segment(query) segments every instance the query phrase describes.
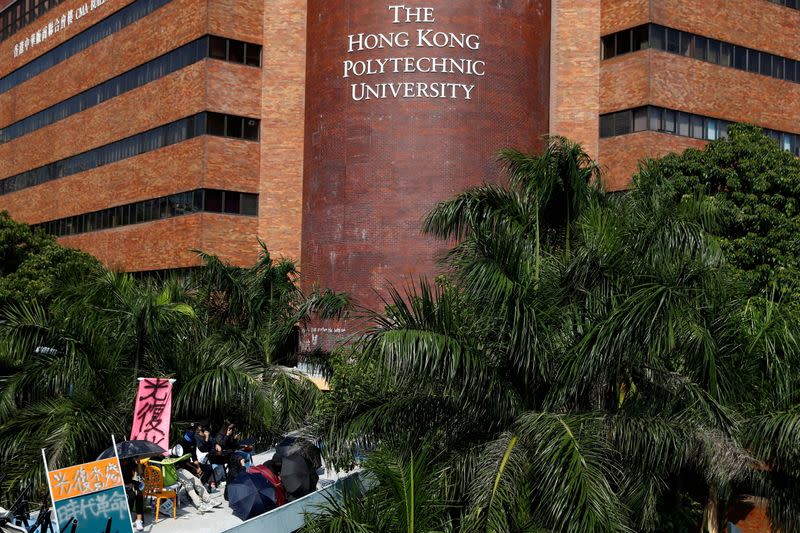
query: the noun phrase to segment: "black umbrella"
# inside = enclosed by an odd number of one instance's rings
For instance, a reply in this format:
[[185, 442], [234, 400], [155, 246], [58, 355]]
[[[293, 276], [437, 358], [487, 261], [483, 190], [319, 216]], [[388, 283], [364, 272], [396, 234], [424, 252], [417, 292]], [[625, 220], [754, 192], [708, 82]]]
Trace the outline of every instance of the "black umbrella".
[[285, 437], [275, 448], [275, 457], [280, 458], [292, 455], [299, 454], [304, 456], [315, 470], [321, 467], [321, 454], [319, 448], [310, 441], [306, 439], [298, 437]]
[[[117, 453], [120, 459], [152, 457], [163, 455], [166, 451], [155, 443], [143, 440], [133, 440], [120, 442], [116, 444]], [[98, 456], [97, 460], [114, 457], [114, 449], [111, 447], [104, 451]]]
[[318, 480], [318, 476], [307, 460], [301, 454], [297, 453], [282, 458], [280, 477], [283, 485], [287, 493], [296, 498], [310, 493], [316, 490], [316, 485]]
[[276, 492], [274, 487], [264, 476], [257, 474], [250, 474], [242, 471], [234, 480], [228, 483], [227, 488], [229, 505], [235, 515], [244, 521], [264, 513], [276, 507]]

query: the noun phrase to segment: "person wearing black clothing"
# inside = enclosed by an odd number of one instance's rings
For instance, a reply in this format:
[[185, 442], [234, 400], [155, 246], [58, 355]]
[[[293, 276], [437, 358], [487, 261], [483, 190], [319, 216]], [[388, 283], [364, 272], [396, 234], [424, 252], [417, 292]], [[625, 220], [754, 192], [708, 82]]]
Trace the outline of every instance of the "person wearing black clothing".
[[143, 494], [139, 464], [135, 461], [128, 459], [124, 459], [121, 464], [125, 489], [129, 496], [129, 502], [132, 498], [134, 505], [134, 511], [136, 514], [136, 519], [133, 526], [136, 531], [143, 531], [144, 494]]
[[207, 427], [199, 425], [195, 433], [196, 457], [201, 464], [213, 469], [213, 478], [210, 484], [212, 492], [216, 491], [216, 483], [225, 480], [225, 472], [224, 467], [220, 464], [211, 464], [211, 460], [208, 456], [215, 452], [215, 440], [211, 438], [211, 434]]

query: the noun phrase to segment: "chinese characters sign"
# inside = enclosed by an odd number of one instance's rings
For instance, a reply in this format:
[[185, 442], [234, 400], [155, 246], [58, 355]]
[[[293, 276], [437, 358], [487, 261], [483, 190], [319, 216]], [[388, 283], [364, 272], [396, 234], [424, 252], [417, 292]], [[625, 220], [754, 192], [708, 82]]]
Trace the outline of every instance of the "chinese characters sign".
[[23, 55], [31, 48], [44, 42], [55, 34], [64, 30], [78, 20], [106, 3], [107, 0], [92, 0], [79, 6], [75, 9], [71, 9], [64, 13], [59, 17], [53, 18], [40, 28], [28, 35], [27, 35], [13, 46], [13, 56], [16, 57]]
[[130, 440], [146, 440], [154, 443], [165, 449], [169, 449], [168, 434], [171, 415], [172, 384], [169, 379], [145, 378], [140, 381], [135, 404], [133, 425]]
[[53, 499], [57, 518], [61, 526], [76, 522], [76, 533], [105, 531], [110, 518], [112, 525], [112, 531], [131, 531], [130, 513], [122, 475], [117, 457], [48, 472], [48, 481]]
[[123, 486], [123, 481], [117, 458], [111, 458], [48, 472], [48, 480], [53, 492], [53, 497], [55, 501], [81, 496], [115, 487]]

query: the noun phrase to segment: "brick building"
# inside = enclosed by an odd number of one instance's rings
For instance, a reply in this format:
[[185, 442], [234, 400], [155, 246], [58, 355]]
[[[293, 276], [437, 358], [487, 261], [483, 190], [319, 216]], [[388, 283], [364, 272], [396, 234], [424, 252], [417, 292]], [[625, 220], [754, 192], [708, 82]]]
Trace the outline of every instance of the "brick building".
[[503, 146], [536, 149], [541, 135], [555, 132], [579, 141], [605, 168], [608, 188], [625, 189], [639, 159], [699, 145], [725, 134], [728, 122], [749, 121], [764, 127], [787, 151], [800, 152], [800, 0], [540, 0], [483, 2], [431, 0], [412, 5], [369, 0], [0, 0], [0, 209], [59, 236], [64, 244], [84, 249], [121, 271], [147, 271], [190, 267], [199, 263], [191, 248], [213, 252], [244, 265], [256, 258], [258, 235], [274, 254], [300, 259], [307, 280], [353, 293], [362, 303], [376, 304], [376, 288], [434, 270], [433, 256], [443, 247], [419, 234], [420, 219], [437, 202], [464, 188], [499, 176], [493, 155]]

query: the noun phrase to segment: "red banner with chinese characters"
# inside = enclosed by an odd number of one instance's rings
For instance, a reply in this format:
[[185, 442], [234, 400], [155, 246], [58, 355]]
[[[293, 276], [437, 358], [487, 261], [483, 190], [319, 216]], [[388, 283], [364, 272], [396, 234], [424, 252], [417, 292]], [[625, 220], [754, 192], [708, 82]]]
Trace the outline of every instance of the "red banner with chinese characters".
[[167, 379], [151, 378], [142, 378], [140, 382], [135, 404], [133, 423], [130, 440], [145, 440], [155, 443], [166, 450], [170, 449], [168, 433], [171, 415], [172, 385], [171, 381]]

